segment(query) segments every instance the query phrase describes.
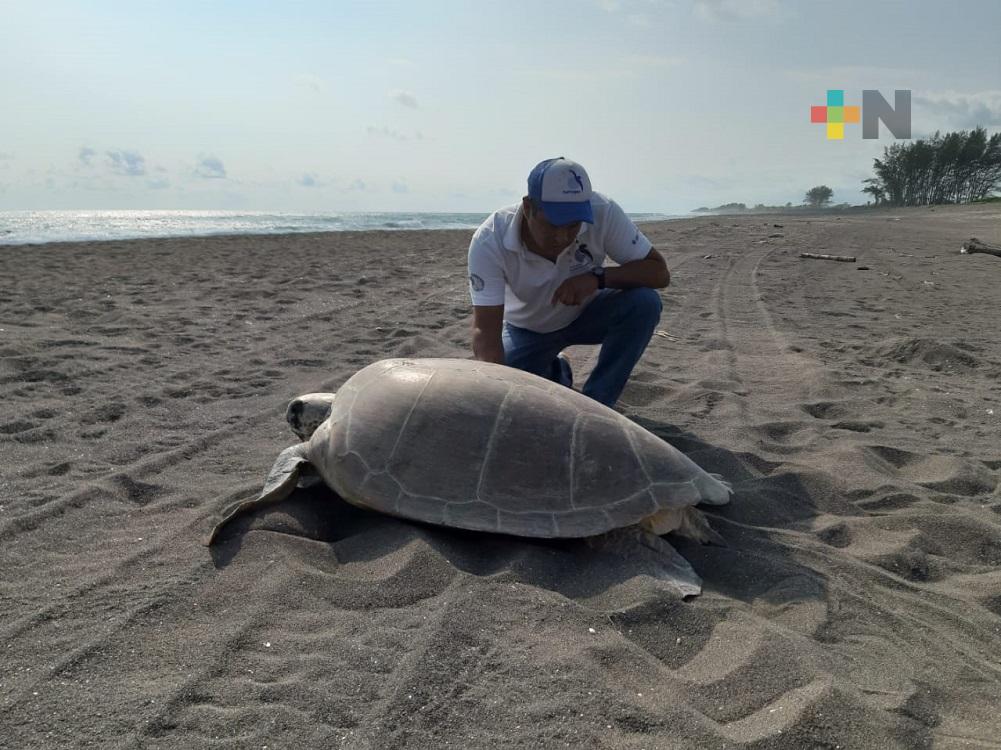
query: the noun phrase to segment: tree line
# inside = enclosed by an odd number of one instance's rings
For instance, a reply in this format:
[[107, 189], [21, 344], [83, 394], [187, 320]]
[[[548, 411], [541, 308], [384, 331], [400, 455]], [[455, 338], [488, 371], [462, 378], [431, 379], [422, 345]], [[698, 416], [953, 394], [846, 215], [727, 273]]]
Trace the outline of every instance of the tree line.
[[986, 198], [1001, 185], [1001, 132], [988, 137], [985, 128], [978, 127], [971, 131], [950, 132], [942, 135], [937, 131], [932, 137], [905, 144], [895, 143], [884, 148], [883, 158], [874, 160], [875, 176], [865, 179], [863, 192], [871, 195], [877, 205], [910, 206], [952, 203], [967, 203]]

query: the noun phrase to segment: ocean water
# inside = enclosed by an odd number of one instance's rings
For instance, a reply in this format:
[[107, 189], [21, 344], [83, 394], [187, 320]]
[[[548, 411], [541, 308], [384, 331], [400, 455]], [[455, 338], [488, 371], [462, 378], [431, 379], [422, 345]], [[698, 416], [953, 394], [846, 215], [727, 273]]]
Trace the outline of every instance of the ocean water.
[[[48, 210], [44, 211], [0, 211], [0, 245], [40, 243], [243, 234], [276, 234], [339, 231], [438, 229], [474, 229], [489, 215], [485, 213], [291, 213], [189, 210], [92, 210], [86, 211]], [[680, 217], [663, 214], [629, 214], [636, 221], [653, 221]]]

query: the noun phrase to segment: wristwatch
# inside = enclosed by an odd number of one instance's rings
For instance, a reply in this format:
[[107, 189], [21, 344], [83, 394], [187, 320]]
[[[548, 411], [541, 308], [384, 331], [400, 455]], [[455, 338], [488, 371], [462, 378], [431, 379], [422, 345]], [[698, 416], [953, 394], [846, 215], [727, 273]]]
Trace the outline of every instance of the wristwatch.
[[598, 289], [602, 290], [606, 288], [605, 268], [603, 266], [593, 267], [591, 273], [598, 279]]

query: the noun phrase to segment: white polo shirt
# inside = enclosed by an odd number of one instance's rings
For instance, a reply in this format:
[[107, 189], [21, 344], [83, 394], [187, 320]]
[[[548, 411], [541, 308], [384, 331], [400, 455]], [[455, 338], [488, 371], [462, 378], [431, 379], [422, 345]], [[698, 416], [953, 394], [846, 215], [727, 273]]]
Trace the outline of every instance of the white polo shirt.
[[647, 257], [652, 245], [616, 202], [594, 191], [591, 200], [594, 224], [583, 224], [576, 238], [553, 262], [527, 249], [519, 237], [523, 211], [521, 202], [492, 213], [475, 232], [468, 251], [468, 264], [471, 299], [474, 306], [504, 305], [504, 319], [515, 326], [545, 334], [566, 327], [578, 317], [597, 292], [581, 305], [551, 304], [552, 295], [566, 279], [604, 265], [606, 256], [620, 265]]

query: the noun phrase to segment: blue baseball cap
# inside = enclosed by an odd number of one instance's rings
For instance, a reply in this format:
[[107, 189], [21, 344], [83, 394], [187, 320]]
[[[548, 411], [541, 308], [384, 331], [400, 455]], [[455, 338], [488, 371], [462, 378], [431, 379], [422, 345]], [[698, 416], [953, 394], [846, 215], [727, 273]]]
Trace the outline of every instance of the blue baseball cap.
[[592, 190], [589, 178], [583, 167], [577, 163], [561, 157], [541, 161], [531, 172], [528, 178], [528, 194], [531, 199], [541, 205], [544, 216], [553, 226], [562, 226], [579, 222], [593, 223], [593, 213], [591, 204]]

